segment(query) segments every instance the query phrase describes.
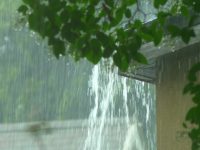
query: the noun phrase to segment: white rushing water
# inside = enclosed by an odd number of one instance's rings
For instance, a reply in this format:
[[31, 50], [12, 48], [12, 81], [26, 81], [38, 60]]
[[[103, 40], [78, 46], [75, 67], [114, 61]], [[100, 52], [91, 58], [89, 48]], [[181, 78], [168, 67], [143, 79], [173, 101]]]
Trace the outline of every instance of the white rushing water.
[[154, 98], [151, 92], [151, 86], [142, 82], [128, 79], [124, 77], [120, 77], [116, 68], [112, 69], [112, 62], [107, 63], [102, 63], [98, 65], [94, 66], [90, 80], [89, 85], [89, 90], [90, 100], [93, 105], [89, 118], [88, 123], [88, 132], [87, 137], [85, 141], [84, 150], [138, 150], [155, 150], [155, 141], [152, 137], [150, 129], [152, 111], [149, 109], [154, 109], [156, 108], [151, 108]]

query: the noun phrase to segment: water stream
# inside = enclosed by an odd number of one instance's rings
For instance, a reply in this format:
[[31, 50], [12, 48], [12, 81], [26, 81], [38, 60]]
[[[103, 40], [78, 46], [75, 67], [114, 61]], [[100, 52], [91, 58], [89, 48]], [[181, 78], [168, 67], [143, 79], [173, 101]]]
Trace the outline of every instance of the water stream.
[[[91, 110], [88, 121], [88, 130], [87, 137], [85, 141], [84, 150], [110, 150], [114, 149], [119, 150], [155, 150], [155, 137], [152, 137], [154, 131], [149, 127], [153, 124], [150, 119], [155, 113], [153, 109], [156, 109], [152, 105], [154, 102], [154, 98], [152, 94], [152, 85], [138, 81], [128, 79], [124, 77], [120, 77], [116, 68], [112, 70], [112, 61], [105, 64], [104, 63], [94, 66], [90, 79], [89, 85], [89, 89], [90, 101], [93, 102], [93, 107]], [[112, 128], [116, 129], [115, 134], [111, 133]], [[118, 128], [117, 130], [116, 125]]]

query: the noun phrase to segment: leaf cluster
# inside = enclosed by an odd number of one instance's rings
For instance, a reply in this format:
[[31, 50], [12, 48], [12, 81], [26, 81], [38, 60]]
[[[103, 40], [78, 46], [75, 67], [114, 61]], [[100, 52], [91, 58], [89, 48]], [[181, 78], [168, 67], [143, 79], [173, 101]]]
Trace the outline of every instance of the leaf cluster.
[[[188, 94], [192, 95], [192, 100], [195, 104], [195, 106], [191, 108], [190, 109], [187, 113], [186, 116], [186, 121], [187, 121], [192, 124], [196, 126], [196, 128], [193, 128], [189, 133], [189, 137], [191, 138], [192, 142], [192, 150], [198, 150], [200, 147], [200, 111], [200, 85], [198, 77], [200, 72], [200, 63], [195, 63], [197, 64], [193, 65], [189, 72], [187, 77], [189, 82], [188, 83], [184, 88], [183, 92], [184, 94], [188, 93]], [[185, 123], [184, 127], [187, 128], [186, 124]]]
[[[155, 46], [159, 45], [166, 33], [174, 37], [180, 36], [185, 43], [188, 43], [191, 37], [195, 36], [195, 34], [189, 23], [183, 28], [168, 22], [169, 18], [177, 15], [174, 11], [165, 12], [163, 11], [158, 11], [156, 19], [150, 23], [145, 24], [141, 20], [135, 19], [131, 8], [138, 4], [138, 0], [126, 0], [117, 2], [113, 0], [106, 0], [102, 1], [94, 0], [78, 0], [74, 1], [54, 0], [35, 0], [34, 2], [31, 0], [22, 0], [24, 4], [19, 7], [18, 11], [27, 19], [30, 29], [40, 34], [41, 37], [48, 38], [48, 43], [52, 48], [54, 55], [58, 58], [62, 55], [71, 54], [77, 61], [81, 58], [86, 58], [91, 62], [95, 64], [99, 62], [103, 58], [108, 58], [112, 57], [116, 66], [123, 71], [127, 70], [131, 62], [138, 62], [144, 64], [148, 64], [147, 60], [139, 50], [144, 43], [149, 42], [153, 42]], [[182, 12], [178, 14], [187, 20], [192, 20], [192, 17], [189, 13], [188, 8], [192, 6], [188, 1], [184, 0], [182, 5], [180, 7]], [[167, 0], [155, 0], [154, 5], [157, 9], [166, 4]], [[125, 20], [127, 21], [126, 25], [122, 27], [121, 23]], [[195, 11], [197, 6], [195, 4]]]

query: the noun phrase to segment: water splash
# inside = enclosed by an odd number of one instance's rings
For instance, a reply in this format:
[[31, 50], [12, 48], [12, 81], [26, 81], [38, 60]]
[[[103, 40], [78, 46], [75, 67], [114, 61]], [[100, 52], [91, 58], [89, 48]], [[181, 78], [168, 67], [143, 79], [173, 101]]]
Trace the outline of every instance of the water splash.
[[[89, 116], [88, 125], [88, 130], [87, 137], [85, 141], [84, 150], [113, 150], [111, 149], [120, 150], [155, 150], [155, 146], [153, 147], [155, 144], [155, 139], [152, 139], [151, 134], [152, 132], [148, 131], [151, 125], [149, 125], [152, 119], [152, 112], [151, 108], [153, 103], [153, 98], [151, 94], [151, 86], [142, 82], [128, 79], [123, 77], [119, 77], [117, 68], [112, 69], [112, 62], [108, 62], [105, 68], [105, 63], [101, 63], [100, 65], [96, 65], [93, 69], [89, 84], [89, 90], [90, 100], [93, 107]], [[115, 134], [114, 136], [111, 134]], [[109, 130], [116, 130], [112, 131]]]
[[142, 133], [139, 133], [142, 131], [141, 126], [141, 124], [140, 124], [136, 122], [132, 124], [128, 129], [126, 138], [124, 143], [123, 150], [145, 150], [145, 146], [144, 141], [143, 143], [141, 138], [142, 137], [140, 137]]
[[117, 75], [116, 74], [111, 72], [112, 71], [107, 71], [110, 69], [102, 69], [99, 64], [96, 66], [95, 66], [92, 72], [92, 75], [90, 83], [90, 92], [92, 99], [94, 96], [94, 106], [90, 114], [89, 119], [89, 126], [90, 130], [88, 130], [88, 136], [85, 143], [84, 150], [101, 150], [102, 144], [103, 135], [102, 134], [105, 127], [105, 124], [107, 120], [111, 121], [112, 124], [114, 107], [113, 104], [115, 103], [113, 102], [116, 91], [117, 90], [113, 87], [118, 83], [116, 82], [115, 81]]

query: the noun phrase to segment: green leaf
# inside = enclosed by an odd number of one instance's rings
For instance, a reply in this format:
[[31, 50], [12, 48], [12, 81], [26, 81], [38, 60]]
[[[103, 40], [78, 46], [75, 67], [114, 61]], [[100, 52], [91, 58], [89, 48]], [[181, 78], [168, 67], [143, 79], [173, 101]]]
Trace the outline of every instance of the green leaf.
[[169, 32], [171, 35], [171, 37], [176, 37], [181, 35], [181, 29], [178, 27], [174, 25], [169, 25], [167, 28]]
[[138, 31], [139, 36], [146, 41], [149, 42], [153, 40], [153, 36], [152, 35], [151, 30], [148, 30], [150, 29], [146, 26], [144, 26], [141, 28], [142, 29]]
[[199, 118], [200, 114], [200, 107], [198, 106], [194, 106], [196, 107], [192, 107], [188, 112], [186, 116], [186, 120], [192, 122], [190, 123], [200, 124], [200, 116]]
[[[200, 133], [200, 129], [199, 128], [195, 128], [194, 130], [193, 128], [189, 134], [190, 138], [195, 141], [198, 139]], [[195, 148], [196, 149], [191, 149], [194, 150], [199, 150]], [[194, 143], [193, 142], [193, 144], [194, 144]], [[199, 147], [199, 146], [198, 145], [198, 147]]]
[[182, 7], [181, 5], [181, 14], [186, 17], [189, 17], [189, 13], [188, 6], [187, 8], [184, 4]]
[[105, 58], [109, 58], [113, 53], [115, 49], [114, 49], [111, 47], [105, 47], [103, 53], [103, 57]]
[[129, 36], [131, 37], [127, 43], [126, 42], [126, 46], [132, 55], [136, 53], [140, 48], [142, 44], [142, 40], [140, 36], [136, 33], [132, 32], [133, 33]]
[[94, 17], [95, 9], [93, 5], [89, 5], [86, 9], [87, 10], [85, 18], [87, 19], [85, 19], [87, 23], [88, 22], [94, 22]]
[[133, 28], [140, 29], [142, 27], [142, 23], [141, 20], [136, 19], [134, 22], [133, 27]]
[[189, 25], [189, 27], [193, 27], [197, 22], [199, 18], [199, 16], [195, 14], [195, 15], [190, 16], [189, 23], [188, 27]]
[[68, 24], [66, 23], [61, 30], [61, 34], [62, 38], [63, 38], [69, 42], [71, 43], [75, 42], [75, 41], [79, 36], [80, 35], [76, 32], [72, 30], [74, 29], [71, 28], [73, 28], [73, 24], [69, 23]]
[[154, 33], [153, 35], [155, 36], [153, 36], [154, 40], [153, 40], [156, 47], [159, 43], [160, 45], [160, 43], [162, 40], [163, 34], [163, 30], [161, 29], [157, 29]]
[[28, 10], [28, 7], [26, 5], [22, 5], [18, 8], [18, 12], [24, 14], [22, 15], [26, 15]]
[[194, 5], [193, 4], [193, 0], [183, 0], [183, 4], [190, 6]]
[[191, 38], [191, 37], [195, 37], [195, 34], [193, 29], [185, 28], [184, 27], [181, 31], [181, 35], [182, 39], [185, 43], [189, 43], [189, 42]]
[[[22, 0], [24, 3], [30, 6], [33, 6], [34, 5], [34, 1], [32, 0]], [[38, 0], [35, 0], [35, 2], [38, 2]]]
[[173, 14], [177, 14], [179, 8], [179, 4], [177, 3], [174, 5], [173, 5], [170, 12]]
[[159, 8], [160, 5], [166, 5], [164, 4], [168, 1], [166, 0], [154, 0], [154, 6], [155, 8]]
[[[90, 3], [94, 6], [98, 4], [99, 2], [99, 0], [90, 0]], [[74, 1], [76, 0], [71, 0]], [[111, 1], [112, 1], [113, 0], [111, 0]], [[111, 2], [110, 1], [110, 3], [111, 3]]]
[[114, 54], [113, 59], [114, 62], [116, 66], [118, 66], [120, 70], [124, 72], [125, 71], [127, 71], [129, 64], [129, 59], [127, 55], [124, 53], [118, 52]]
[[190, 149], [195, 150], [199, 150], [200, 148], [200, 144], [199, 146], [200, 140], [199, 136], [200, 138], [200, 128], [199, 127], [197, 128], [194, 127], [189, 133], [190, 134], [188, 134], [192, 141], [192, 148]]
[[[108, 22], [104, 22], [102, 26], [102, 28], [105, 32], [106, 31], [110, 29], [110, 24]], [[112, 25], [115, 25], [119, 23], [115, 22], [116, 21], [115, 19], [112, 23]]]
[[148, 62], [146, 58], [142, 53], [138, 52], [137, 53], [136, 52], [134, 56], [133, 54], [133, 59], [142, 64], [148, 64]]
[[117, 9], [115, 13], [115, 21], [116, 23], [114, 24], [118, 24], [122, 19], [124, 14], [125, 8], [123, 7], [121, 7]]
[[67, 5], [66, 4], [66, 2], [64, 1], [57, 0], [59, 1], [51, 0], [49, 0], [49, 4], [48, 7], [49, 5], [49, 10], [53, 12], [57, 12], [63, 9], [63, 6]]
[[185, 123], [182, 124], [184, 128], [187, 128], [187, 124]]
[[194, 0], [193, 6], [194, 10], [198, 13], [200, 13], [200, 1], [198, 0]]
[[39, 15], [39, 14], [35, 12], [35, 13], [30, 14], [28, 18], [29, 26], [31, 30], [32, 28], [32, 30], [37, 32], [40, 31], [41, 26], [40, 28], [40, 26], [43, 21], [43, 20]]
[[86, 51], [85, 55], [88, 60], [93, 63], [96, 64], [99, 62], [102, 57], [101, 45], [99, 41], [97, 39], [93, 39], [88, 43], [90, 44], [86, 47]]
[[197, 94], [196, 92], [192, 99], [193, 102], [199, 105], [200, 103], [200, 89]]
[[136, 0], [125, 0], [127, 1], [127, 5], [132, 5], [136, 3]]
[[189, 83], [185, 86], [183, 90], [183, 94], [185, 94], [191, 91], [194, 85], [194, 84], [190, 82], [191, 83]]
[[200, 92], [200, 85], [198, 84], [196, 84], [196, 86], [195, 84], [191, 90], [191, 94], [194, 94], [195, 95]]
[[131, 17], [131, 13], [130, 9], [126, 9], [125, 14], [126, 17], [129, 18]]
[[150, 35], [143, 32], [139, 32], [140, 37], [146, 41], [149, 42], [153, 41], [153, 37]]
[[51, 41], [51, 45], [53, 45], [53, 51], [54, 55], [58, 58], [61, 56], [65, 55], [65, 49], [64, 42], [58, 39], [52, 39]]
[[110, 57], [113, 53], [115, 48], [115, 45], [113, 40], [111, 36], [110, 38], [109, 36], [102, 32], [98, 31], [97, 33], [97, 37], [98, 39], [101, 43], [104, 48], [103, 53], [103, 57], [106, 58]]
[[105, 0], [105, 3], [110, 7], [114, 7], [114, 0]]
[[100, 31], [97, 31], [96, 35], [98, 39], [99, 40], [104, 44], [106, 44], [109, 40], [111, 38], [107, 37], [109, 36], [104, 33]]
[[157, 18], [160, 24], [163, 25], [165, 24], [166, 20], [167, 17], [171, 16], [171, 14], [167, 12], [160, 11], [157, 15]]
[[125, 40], [127, 36], [124, 30], [120, 28], [120, 29], [117, 30], [117, 37], [118, 41], [122, 42], [125, 41]]
[[194, 11], [198, 13], [200, 12], [200, 1], [198, 0], [183, 0], [183, 4], [187, 5], [189, 8], [193, 8]]
[[197, 81], [197, 76], [196, 75], [200, 70], [200, 62], [199, 62], [194, 65], [192, 67], [189, 71], [187, 78], [190, 82], [194, 82]]

